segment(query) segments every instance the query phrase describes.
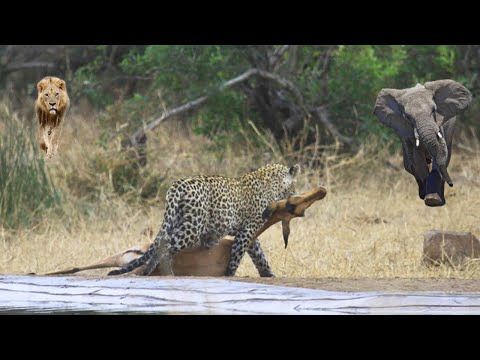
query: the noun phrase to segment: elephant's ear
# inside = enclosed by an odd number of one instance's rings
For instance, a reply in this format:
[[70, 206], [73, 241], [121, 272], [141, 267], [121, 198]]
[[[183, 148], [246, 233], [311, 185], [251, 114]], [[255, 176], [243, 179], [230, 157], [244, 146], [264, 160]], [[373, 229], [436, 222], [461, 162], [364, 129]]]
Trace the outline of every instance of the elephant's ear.
[[437, 106], [437, 124], [440, 126], [446, 121], [455, 116], [467, 108], [472, 100], [472, 96], [469, 90], [459, 83], [448, 79], [428, 82], [424, 84], [425, 88], [433, 91], [434, 96], [434, 100]]
[[390, 89], [386, 88], [380, 91], [377, 97], [374, 110], [374, 113], [384, 125], [393, 129], [398, 136], [403, 137], [413, 137], [413, 128], [406, 119], [402, 115], [403, 112], [402, 107], [396, 100], [405, 93], [405, 90]]

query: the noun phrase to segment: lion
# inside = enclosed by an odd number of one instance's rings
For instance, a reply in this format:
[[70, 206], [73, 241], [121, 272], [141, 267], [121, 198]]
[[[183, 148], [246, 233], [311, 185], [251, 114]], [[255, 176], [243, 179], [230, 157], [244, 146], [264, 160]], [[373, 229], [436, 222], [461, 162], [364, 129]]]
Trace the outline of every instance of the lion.
[[65, 81], [57, 77], [48, 76], [40, 80], [37, 85], [38, 95], [35, 105], [35, 110], [39, 124], [37, 135], [39, 143], [40, 149], [45, 152], [46, 158], [51, 158], [57, 153], [62, 127], [66, 113], [70, 104], [70, 100], [68, 96]]

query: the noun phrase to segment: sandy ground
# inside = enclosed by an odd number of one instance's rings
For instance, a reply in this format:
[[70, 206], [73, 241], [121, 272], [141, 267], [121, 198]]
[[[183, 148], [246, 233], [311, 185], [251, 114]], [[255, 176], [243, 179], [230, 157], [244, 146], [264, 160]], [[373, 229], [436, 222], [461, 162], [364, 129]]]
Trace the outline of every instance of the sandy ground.
[[[479, 293], [480, 297], [480, 280], [470, 279], [446, 278], [303, 278], [283, 277], [267, 278], [243, 276], [237, 276], [233, 277], [222, 277], [222, 279], [236, 281], [258, 283], [276, 286], [285, 286], [345, 292], [420, 292], [431, 291], [447, 293]], [[84, 276], [90, 278], [111, 278], [106, 276], [107, 270], [89, 270], [67, 276]], [[184, 279], [188, 278], [197, 279], [212, 279], [212, 277], [175, 277], [178, 279]], [[152, 276], [152, 278], [164, 279], [175, 278], [170, 276], [158, 277], [160, 276]], [[138, 278], [137, 275], [122, 275], [120, 276]]]
[[240, 281], [261, 283], [270, 285], [300, 287], [335, 291], [350, 292], [411, 292], [434, 291], [449, 293], [465, 293], [478, 292], [480, 296], [480, 280], [464, 279], [426, 278], [409, 279], [403, 278], [394, 279], [350, 278], [249, 278], [241, 277], [235, 279]]

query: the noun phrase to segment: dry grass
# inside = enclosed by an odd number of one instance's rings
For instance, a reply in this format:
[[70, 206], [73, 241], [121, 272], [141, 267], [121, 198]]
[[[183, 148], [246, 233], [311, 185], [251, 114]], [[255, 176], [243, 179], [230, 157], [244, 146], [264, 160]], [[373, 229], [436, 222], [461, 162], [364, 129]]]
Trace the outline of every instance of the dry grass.
[[[324, 185], [329, 192], [325, 199], [314, 204], [307, 212], [306, 217], [293, 220], [288, 249], [284, 249], [280, 224], [275, 225], [261, 236], [261, 243], [272, 267], [278, 277], [365, 277], [380, 278], [439, 277], [480, 278], [480, 263], [474, 260], [462, 271], [445, 266], [427, 270], [420, 262], [424, 232], [433, 229], [470, 231], [480, 237], [479, 209], [480, 161], [477, 141], [468, 145], [475, 150], [473, 154], [462, 153], [456, 148], [453, 155], [450, 170], [455, 186], [446, 189], [447, 207], [427, 208], [417, 196], [417, 187], [414, 178], [402, 169], [400, 156], [391, 157], [373, 150], [375, 146], [368, 147], [354, 158], [338, 157], [332, 151], [322, 159], [323, 169], [303, 171], [299, 180], [298, 191], [306, 191], [317, 185]], [[0, 229], [0, 273], [23, 273], [52, 271], [75, 265], [83, 265], [119, 251], [129, 246], [148, 241], [141, 233], [146, 227], [159, 228], [163, 213], [163, 202], [161, 197], [147, 203], [127, 202], [128, 196], [122, 197], [116, 196], [112, 189], [110, 167], [98, 172], [91, 166], [93, 159], [114, 163], [116, 148], [105, 150], [96, 144], [100, 135], [97, 127], [86, 125], [96, 122], [73, 114], [68, 120], [57, 158], [48, 163], [55, 182], [64, 192], [64, 214], [59, 216], [49, 213], [35, 227], [14, 232]], [[171, 122], [149, 137], [149, 167], [151, 171], [166, 175], [166, 184], [180, 176], [204, 173], [236, 176], [264, 163], [277, 160], [270, 152], [260, 153], [252, 147], [239, 151], [233, 147], [224, 151], [221, 160], [205, 150], [206, 140], [192, 134]], [[259, 276], [246, 255], [237, 273], [238, 276]], [[96, 199], [81, 198], [95, 187]]]

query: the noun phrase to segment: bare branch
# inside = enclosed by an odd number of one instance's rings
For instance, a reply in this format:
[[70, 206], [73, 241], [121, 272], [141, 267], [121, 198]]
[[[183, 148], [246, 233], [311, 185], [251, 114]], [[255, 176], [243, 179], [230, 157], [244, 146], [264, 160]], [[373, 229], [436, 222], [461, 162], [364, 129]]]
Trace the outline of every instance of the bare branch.
[[21, 70], [26, 69], [42, 67], [48, 67], [50, 68], [55, 66], [52, 62], [32, 61], [31, 62], [17, 63], [9, 64], [4, 68], [3, 72], [7, 73]]
[[106, 87], [119, 80], [133, 80], [146, 81], [153, 80], [154, 76], [148, 76], [128, 75], [120, 75], [122, 76], [117, 76], [106, 80], [102, 82], [102, 86]]
[[[166, 111], [158, 118], [149, 123], [145, 126], [137, 130], [131, 137], [131, 144], [135, 145], [139, 143], [138, 139], [142, 139], [148, 131], [151, 131], [164, 121], [170, 118], [181, 114], [188, 111], [198, 110], [213, 94], [202, 96], [192, 101], [186, 103], [171, 110]], [[240, 75], [222, 84], [217, 90], [221, 92], [233, 87], [245, 81], [253, 76], [257, 76], [274, 81], [279, 85], [287, 89], [293, 93], [301, 104], [303, 104], [303, 99], [300, 93], [293, 83], [275, 74], [273, 74], [263, 70], [253, 68], [246, 71]]]
[[290, 74], [294, 73], [295, 70], [297, 66], [298, 56], [298, 51], [299, 47], [298, 45], [294, 45], [290, 47], [290, 52], [287, 65], [286, 64], [287, 72]]
[[[320, 79], [321, 78], [326, 75], [330, 62], [332, 53], [336, 46], [337, 45], [332, 45], [328, 47], [323, 57], [321, 57], [323, 61], [323, 65], [322, 69], [318, 75]], [[321, 64], [317, 63], [317, 67], [319, 67], [319, 65]]]
[[[303, 104], [303, 98], [300, 92], [292, 82], [276, 74], [256, 68], [252, 68], [237, 76], [227, 81], [218, 87], [217, 91], [202, 96], [170, 110], [165, 111], [160, 117], [141, 127], [133, 134], [125, 145], [136, 147], [140, 146], [139, 150], [146, 144], [146, 133], [154, 129], [167, 119], [180, 115], [184, 113], [197, 110], [207, 102], [209, 98], [218, 93], [226, 90], [238, 85], [243, 85], [245, 81], [255, 76], [275, 82], [278, 85], [286, 89], [295, 96], [306, 116], [315, 116], [333, 136], [341, 142], [351, 145], [355, 143], [355, 139], [342, 135], [330, 120], [327, 107], [321, 106], [308, 111]], [[145, 152], [139, 151], [138, 162], [140, 166], [144, 166], [146, 162]]]
[[297, 99], [300, 103], [300, 104], [303, 108], [303, 98], [300, 92], [293, 83], [288, 80], [277, 75], [263, 70], [257, 69], [253, 69], [256, 70], [256, 75], [257, 75], [266, 79], [272, 80], [276, 82], [277, 84], [287, 89], [294, 94]]
[[197, 109], [206, 102], [209, 97], [207, 96], [202, 96], [202, 97], [187, 103], [168, 111], [166, 111], [158, 118], [148, 124], [143, 128], [139, 129], [134, 133], [133, 138], [136, 139], [140, 137], [145, 133], [154, 129], [164, 121], [170, 118], [185, 112]]
[[110, 68], [112, 68], [114, 66], [114, 62], [117, 49], [118, 49], [118, 45], [112, 45], [109, 59], [107, 67]]
[[[273, 81], [277, 84], [293, 93], [301, 105], [307, 116], [311, 115], [315, 116], [318, 121], [324, 125], [327, 130], [331, 133], [333, 137], [344, 143], [351, 145], [355, 145], [355, 140], [340, 133], [340, 132], [330, 120], [328, 110], [323, 106], [315, 108], [310, 112], [304, 107], [302, 95], [292, 82], [277, 75], [260, 69], [253, 68], [248, 70], [236, 77], [222, 84], [217, 90], [221, 92], [240, 84], [252, 77], [256, 76]], [[144, 145], [146, 141], [146, 133], [154, 129], [163, 122], [168, 119], [186, 112], [196, 110], [203, 106], [213, 94], [213, 93], [199, 97], [192, 101], [186, 103], [171, 110], [167, 110], [159, 117], [136, 131], [130, 138], [130, 146]], [[142, 158], [143, 163], [140, 166], [145, 166], [146, 159]]]
[[[170, 118], [181, 114], [185, 112], [198, 109], [201, 106], [207, 101], [210, 95], [205, 95], [173, 109], [165, 111], [160, 117], [154, 120], [145, 126], [139, 129], [132, 135], [131, 139], [132, 145], [136, 145], [138, 143], [138, 139], [142, 138], [145, 134], [145, 133], [154, 129], [164, 121]], [[219, 91], [223, 91], [235, 85], [244, 81], [256, 73], [256, 69], [250, 69], [245, 72], [237, 77], [230, 80], [226, 82], [219, 87]]]
[[[336, 46], [332, 45], [327, 48], [327, 49], [322, 57], [321, 56], [323, 63], [322, 69], [318, 75], [319, 78], [321, 82], [321, 87], [322, 91], [321, 93], [323, 98], [327, 98], [328, 94], [328, 70], [330, 63], [332, 53]], [[319, 67], [320, 65], [320, 58], [316, 66]]]
[[72, 71], [71, 66], [70, 49], [66, 46], [63, 47], [64, 52], [65, 62], [65, 71], [67, 83], [68, 81], [69, 83], [72, 79], [73, 75]]
[[270, 56], [269, 61], [271, 71], [275, 70], [278, 63], [281, 58], [285, 52], [289, 49], [290, 45], [283, 45], [275, 50], [275, 52]]
[[355, 143], [355, 139], [342, 135], [329, 119], [329, 115], [327, 110], [325, 107], [321, 106], [316, 108], [311, 112], [316, 115], [317, 118], [333, 136], [342, 142], [347, 144], [352, 145]]
[[223, 91], [233, 86], [246, 80], [257, 73], [258, 69], [253, 68], [248, 70], [242, 74], [226, 82], [219, 87], [219, 91]]

